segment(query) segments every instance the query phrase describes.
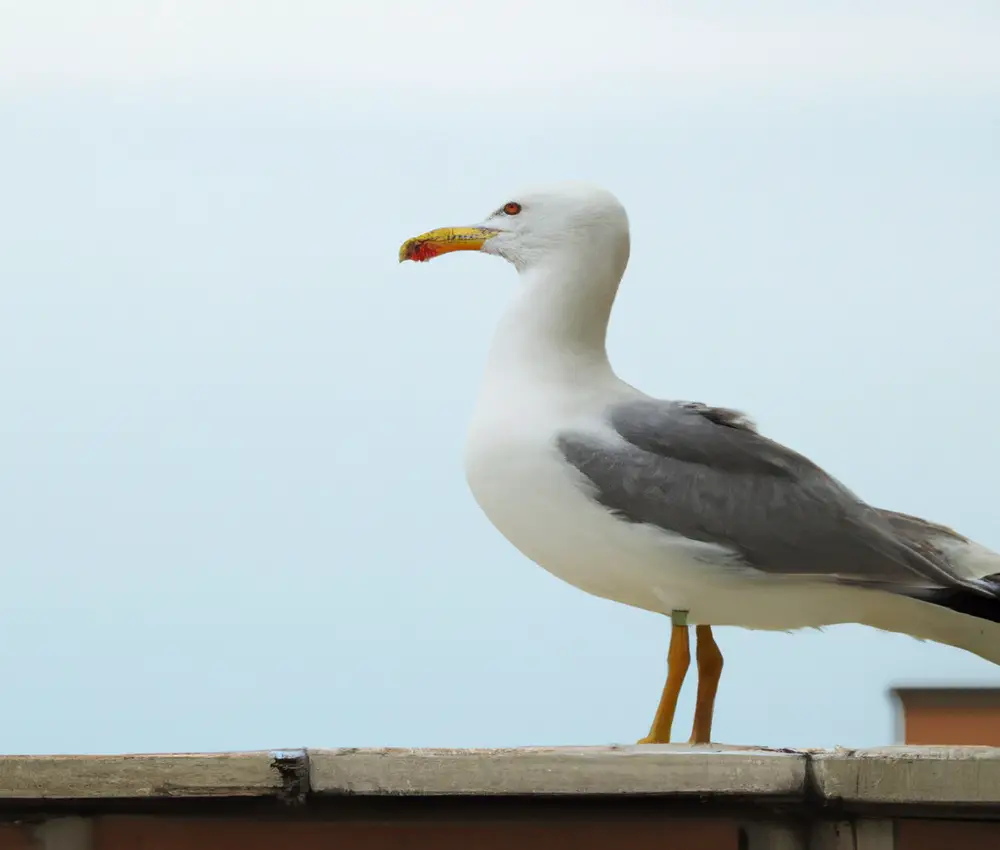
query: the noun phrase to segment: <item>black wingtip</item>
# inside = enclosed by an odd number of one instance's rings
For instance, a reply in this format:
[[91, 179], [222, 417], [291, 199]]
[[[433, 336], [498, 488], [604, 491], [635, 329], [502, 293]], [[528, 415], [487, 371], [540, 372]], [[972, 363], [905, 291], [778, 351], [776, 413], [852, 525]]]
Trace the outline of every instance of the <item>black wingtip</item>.
[[961, 614], [995, 623], [1000, 623], [1000, 573], [978, 579], [976, 588], [959, 587], [936, 590], [920, 597], [924, 601], [943, 607]]

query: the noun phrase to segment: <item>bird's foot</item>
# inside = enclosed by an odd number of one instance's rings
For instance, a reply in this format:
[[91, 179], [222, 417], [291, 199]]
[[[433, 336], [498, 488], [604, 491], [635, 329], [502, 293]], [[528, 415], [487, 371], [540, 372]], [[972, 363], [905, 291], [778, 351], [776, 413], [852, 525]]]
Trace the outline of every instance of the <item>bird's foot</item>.
[[[661, 744], [668, 744], [672, 742], [668, 739], [662, 739], [649, 735], [640, 739], [635, 743], [638, 745]], [[685, 742], [690, 746], [716, 746], [718, 745], [708, 740], [703, 741], [692, 738]]]

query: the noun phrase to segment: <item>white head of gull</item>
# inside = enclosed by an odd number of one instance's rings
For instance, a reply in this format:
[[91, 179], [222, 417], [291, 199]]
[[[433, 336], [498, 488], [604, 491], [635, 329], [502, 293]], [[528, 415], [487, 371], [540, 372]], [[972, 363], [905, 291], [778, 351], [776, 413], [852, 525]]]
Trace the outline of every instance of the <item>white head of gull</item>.
[[609, 317], [630, 252], [628, 217], [621, 203], [604, 189], [576, 182], [513, 194], [480, 223], [431, 231], [402, 244], [399, 260], [423, 261], [455, 250], [474, 250], [504, 258], [518, 270], [519, 286], [497, 328], [465, 451], [467, 479], [475, 499], [499, 532], [528, 558], [570, 584], [595, 595], [672, 617], [667, 680], [649, 733], [640, 743], [668, 743], [677, 700], [690, 660], [688, 626], [696, 625], [699, 684], [691, 743], [708, 743], [723, 658], [711, 631], [712, 625], [783, 631], [855, 622], [960, 647], [1000, 664], [1000, 556], [950, 529], [915, 517], [871, 507], [805, 457], [761, 435], [743, 413], [699, 403], [653, 399], [618, 378], [609, 364], [605, 343]]

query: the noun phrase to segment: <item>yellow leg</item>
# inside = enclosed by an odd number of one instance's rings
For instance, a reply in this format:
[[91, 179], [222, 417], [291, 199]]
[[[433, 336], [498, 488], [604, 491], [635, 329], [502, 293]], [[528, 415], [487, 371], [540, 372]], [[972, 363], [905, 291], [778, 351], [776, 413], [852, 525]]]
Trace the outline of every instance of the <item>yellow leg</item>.
[[668, 653], [668, 674], [657, 710], [648, 736], [640, 740], [639, 744], [669, 743], [673, 720], [680, 691], [690, 663], [689, 636], [686, 621], [686, 612], [676, 612], [682, 616], [672, 616], [671, 638]]
[[705, 744], [710, 742], [715, 700], [724, 662], [722, 654], [714, 639], [710, 625], [697, 625], [696, 630], [697, 643], [696, 656], [698, 671], [698, 685], [693, 727], [690, 744]]

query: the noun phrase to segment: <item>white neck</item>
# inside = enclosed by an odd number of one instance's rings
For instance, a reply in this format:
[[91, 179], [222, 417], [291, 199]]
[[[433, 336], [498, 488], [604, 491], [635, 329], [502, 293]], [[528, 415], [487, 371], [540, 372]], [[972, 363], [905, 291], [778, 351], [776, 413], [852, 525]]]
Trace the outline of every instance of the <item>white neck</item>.
[[487, 365], [487, 375], [521, 373], [546, 381], [576, 381], [583, 373], [611, 373], [605, 343], [610, 314], [624, 268], [624, 262], [596, 260], [592, 257], [562, 258], [558, 262], [534, 266], [520, 273], [518, 289], [498, 326]]

